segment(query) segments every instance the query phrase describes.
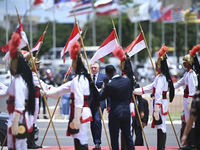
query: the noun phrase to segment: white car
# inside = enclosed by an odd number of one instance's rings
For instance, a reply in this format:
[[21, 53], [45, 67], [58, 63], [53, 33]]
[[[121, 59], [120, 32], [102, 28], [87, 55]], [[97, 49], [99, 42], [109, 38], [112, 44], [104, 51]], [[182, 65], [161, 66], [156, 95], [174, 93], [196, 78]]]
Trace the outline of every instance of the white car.
[[12, 77], [9, 70], [7, 70], [4, 68], [0, 68], [0, 82], [6, 85], [7, 86], [9, 86], [10, 85], [12, 81]]

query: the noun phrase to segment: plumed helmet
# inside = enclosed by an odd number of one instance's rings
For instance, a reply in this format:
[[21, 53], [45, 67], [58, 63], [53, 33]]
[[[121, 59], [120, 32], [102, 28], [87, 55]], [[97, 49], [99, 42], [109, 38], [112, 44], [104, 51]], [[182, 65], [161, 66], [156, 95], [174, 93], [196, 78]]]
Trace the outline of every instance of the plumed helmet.
[[71, 45], [69, 51], [70, 57], [72, 60], [72, 65], [73, 69], [76, 74], [80, 74], [83, 70], [84, 68], [85, 70], [84, 64], [85, 64], [82, 56], [80, 52], [81, 48], [80, 43], [78, 41], [74, 41]]
[[157, 58], [155, 63], [157, 67], [161, 69], [161, 62], [166, 56], [167, 58], [166, 52], [170, 51], [168, 50], [170, 49], [166, 46], [165, 45], [164, 43], [161, 48], [158, 52], [158, 58]]
[[184, 56], [182, 60], [182, 62], [189, 62], [191, 66], [193, 63], [193, 59], [194, 61], [193, 57], [190, 56], [190, 54], [188, 54]]
[[119, 57], [117, 58], [121, 61], [120, 62], [119, 66], [121, 71], [123, 72], [125, 66], [125, 62], [126, 58], [125, 54], [121, 46], [115, 46], [117, 47], [113, 50], [113, 54], [117, 57]]

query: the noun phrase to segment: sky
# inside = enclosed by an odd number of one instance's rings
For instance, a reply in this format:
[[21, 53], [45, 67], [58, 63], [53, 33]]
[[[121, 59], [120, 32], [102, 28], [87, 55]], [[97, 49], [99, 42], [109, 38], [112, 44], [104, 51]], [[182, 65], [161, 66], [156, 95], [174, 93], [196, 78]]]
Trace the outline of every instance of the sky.
[[[28, 9], [30, 5], [30, 0], [5, 0], [0, 0], [0, 21], [3, 21], [3, 19], [6, 14], [6, 1], [7, 1], [7, 7], [9, 16], [10, 15], [17, 15], [15, 8], [16, 6], [18, 10], [20, 16], [23, 16]], [[53, 11], [46, 11], [42, 9], [36, 9], [38, 10], [33, 10], [31, 13], [32, 16], [40, 16], [41, 18], [40, 22], [47, 22], [48, 20], [52, 21], [54, 18], [54, 16]], [[55, 12], [55, 17], [57, 22], [62, 23], [74, 23], [74, 17], [66, 17], [66, 15], [68, 11], [66, 10], [58, 10], [56, 7]], [[87, 15], [83, 15], [81, 16], [77, 16], [77, 20], [82, 20], [86, 19]], [[28, 12], [27, 15], [30, 15], [30, 12]]]
[[[16, 12], [15, 7], [17, 7], [18, 11], [21, 17], [22, 16], [25, 14], [26, 10], [28, 10], [30, 6], [30, 3], [33, 3], [34, 0], [5, 0], [0, 0], [0, 22], [4, 20], [3, 19], [6, 14], [6, 1], [7, 1], [7, 7], [9, 16], [10, 15], [16, 15]], [[50, 20], [51, 21], [55, 20], [54, 19], [54, 16], [53, 11], [46, 11], [42, 9], [38, 9], [36, 10], [32, 10], [30, 14], [30, 12], [27, 13], [27, 15], [38, 16], [42, 17], [41, 18], [40, 22], [46, 22]], [[74, 17], [66, 17], [66, 15], [68, 11], [67, 9], [59, 9], [55, 8], [55, 18], [57, 22], [62, 23], [74, 23]], [[87, 15], [80, 15], [82, 16], [77, 16], [77, 20], [80, 21], [85, 21], [87, 17]], [[148, 1], [146, 0], [134, 0], [132, 1], [136, 4], [139, 3], [143, 3]], [[157, 0], [148, 0], [151, 4], [157, 2]]]

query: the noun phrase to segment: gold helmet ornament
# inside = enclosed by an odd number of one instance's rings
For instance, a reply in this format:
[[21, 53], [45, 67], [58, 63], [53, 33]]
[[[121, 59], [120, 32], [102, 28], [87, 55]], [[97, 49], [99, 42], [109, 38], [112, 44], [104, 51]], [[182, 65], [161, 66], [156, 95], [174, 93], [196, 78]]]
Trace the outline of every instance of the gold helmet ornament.
[[190, 54], [188, 54], [184, 56], [182, 60], [182, 62], [189, 62], [190, 65], [194, 64], [193, 63], [193, 57], [190, 56]]
[[161, 61], [165, 58], [163, 57], [167, 57], [166, 52], [170, 51], [168, 50], [170, 49], [166, 46], [165, 45], [164, 43], [161, 48], [158, 52], [158, 58], [157, 58], [155, 63], [157, 68], [160, 68], [161, 70]]
[[28, 61], [29, 65], [31, 68], [32, 70], [33, 68], [33, 62], [36, 64], [40, 64], [41, 62], [39, 59], [34, 57], [31, 59], [31, 56]]

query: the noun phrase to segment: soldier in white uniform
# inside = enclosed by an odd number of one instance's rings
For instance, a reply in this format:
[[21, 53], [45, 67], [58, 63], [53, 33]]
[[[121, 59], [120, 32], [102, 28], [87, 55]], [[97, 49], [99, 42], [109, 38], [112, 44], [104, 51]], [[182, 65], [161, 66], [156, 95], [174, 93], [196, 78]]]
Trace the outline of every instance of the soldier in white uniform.
[[[67, 93], [71, 92], [71, 99], [72, 103], [69, 105], [71, 105], [71, 109], [68, 128], [67, 133], [68, 137], [71, 134], [74, 139], [75, 150], [88, 150], [88, 146], [87, 127], [87, 122], [93, 121], [92, 120], [92, 116], [91, 111], [89, 107], [89, 104], [88, 97], [90, 93], [89, 84], [89, 79], [91, 82], [91, 78], [88, 75], [87, 70], [85, 69], [81, 54], [80, 53], [80, 46], [79, 42], [76, 41], [71, 45], [69, 53], [72, 60], [72, 65], [73, 69], [75, 72], [75, 76], [72, 81], [70, 81], [64, 84], [59, 87], [52, 90], [51, 89], [45, 93], [47, 97], [57, 98]], [[43, 93], [42, 90], [41, 93]]]
[[[187, 70], [184, 74], [182, 78], [176, 83], [174, 85], [175, 88], [179, 88], [181, 86], [185, 85], [185, 88], [183, 98], [184, 109], [185, 117], [186, 122], [187, 122], [189, 115], [190, 110], [193, 97], [196, 92], [196, 88], [198, 84], [197, 77], [196, 73], [195, 72], [192, 68], [193, 66], [193, 62], [194, 58], [189, 55], [191, 54], [186, 54], [188, 55], [185, 55], [182, 61], [185, 68], [187, 68]], [[180, 149], [193, 149], [194, 146], [195, 148], [194, 130], [195, 124], [193, 124], [193, 128], [191, 130], [189, 135], [188, 136], [187, 145], [186, 145]]]
[[[7, 137], [7, 141], [8, 149], [11, 150], [26, 150], [27, 148], [27, 142], [26, 144], [27, 136], [27, 132], [32, 132], [33, 128], [33, 117], [35, 109], [35, 92], [33, 84], [32, 76], [31, 71], [24, 59], [21, 53], [17, 48], [21, 41], [20, 42], [20, 37], [17, 33], [13, 33], [11, 41], [9, 47], [11, 60], [9, 65], [11, 74], [14, 76], [13, 80], [10, 86], [10, 87], [5, 90], [6, 87], [2, 87], [5, 88], [0, 92], [0, 96], [1, 98], [5, 96], [9, 95], [9, 99], [7, 101], [8, 106], [7, 107], [9, 113], [8, 128]], [[25, 128], [21, 128], [22, 130], [18, 129], [19, 125], [19, 123], [23, 123], [25, 120], [26, 131]]]
[[167, 57], [165, 53], [166, 51], [167, 53], [168, 49], [164, 44], [158, 53], [159, 55], [156, 61], [156, 65], [157, 75], [155, 79], [154, 78], [154, 82], [144, 87], [140, 88], [136, 88], [133, 93], [139, 95], [149, 92], [153, 90], [153, 94], [155, 98], [156, 99], [152, 101], [152, 112], [153, 117], [152, 128], [156, 128], [157, 130], [157, 150], [163, 150], [165, 149], [166, 137], [166, 123], [165, 125], [166, 118], [168, 111], [168, 100], [166, 96], [169, 87], [170, 89], [170, 103], [173, 99], [174, 95], [174, 89], [173, 85], [169, 72], [166, 60], [168, 58]]
[[[30, 59], [28, 63], [29, 63], [29, 67], [30, 66], [32, 71], [33, 81], [35, 89], [35, 112], [34, 116], [33, 125], [34, 129], [37, 128], [36, 124], [39, 112], [39, 105], [40, 91], [41, 87], [40, 89], [40, 82], [41, 84], [41, 85], [46, 92], [48, 90], [52, 87], [42, 81], [41, 79], [39, 83], [38, 77], [35, 70], [33, 66], [33, 63], [31, 59]], [[30, 149], [36, 149], [41, 147], [39, 146], [35, 143], [34, 130], [31, 134], [30, 132], [27, 142], [29, 150]], [[37, 70], [39, 70], [41, 61], [37, 58], [33, 57], [33, 60], [35, 64]]]

